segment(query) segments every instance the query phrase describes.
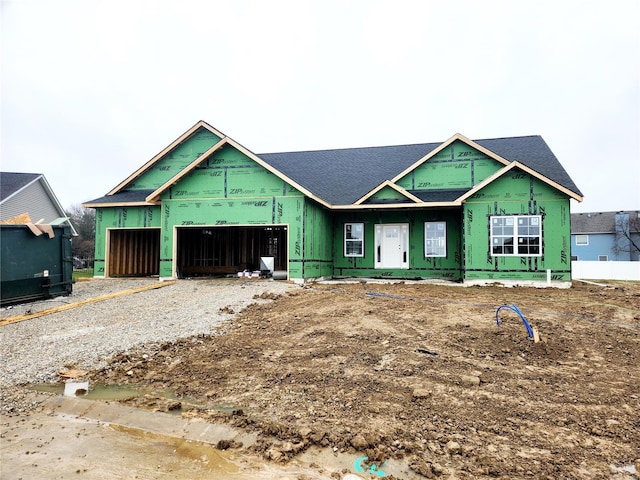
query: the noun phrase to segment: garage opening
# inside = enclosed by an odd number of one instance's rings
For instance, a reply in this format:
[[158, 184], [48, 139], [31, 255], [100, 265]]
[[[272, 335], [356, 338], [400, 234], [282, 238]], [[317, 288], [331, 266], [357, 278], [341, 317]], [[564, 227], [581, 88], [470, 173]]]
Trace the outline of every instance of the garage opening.
[[287, 231], [287, 226], [271, 226], [245, 227], [181, 227], [177, 229], [177, 278], [200, 276], [219, 276], [233, 274], [244, 270], [252, 271], [261, 270], [260, 261], [262, 257], [274, 257], [274, 270], [286, 271], [288, 262]]
[[108, 276], [112, 277], [135, 276], [153, 276], [159, 274], [160, 245], [160, 229], [148, 229], [109, 229], [109, 237]]

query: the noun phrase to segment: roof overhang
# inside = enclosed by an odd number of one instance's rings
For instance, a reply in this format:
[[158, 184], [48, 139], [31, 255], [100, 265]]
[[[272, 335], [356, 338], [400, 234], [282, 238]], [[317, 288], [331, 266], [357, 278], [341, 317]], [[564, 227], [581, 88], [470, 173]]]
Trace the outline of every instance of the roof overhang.
[[463, 203], [457, 200], [456, 201], [446, 202], [423, 202], [417, 203], [373, 204], [369, 204], [335, 205], [331, 206], [331, 210], [368, 210], [391, 209], [407, 209], [424, 208], [447, 207], [459, 207]]
[[87, 202], [82, 204], [83, 207], [88, 208], [95, 208], [118, 207], [126, 207], [153, 206], [157, 204], [142, 201], [136, 202]]

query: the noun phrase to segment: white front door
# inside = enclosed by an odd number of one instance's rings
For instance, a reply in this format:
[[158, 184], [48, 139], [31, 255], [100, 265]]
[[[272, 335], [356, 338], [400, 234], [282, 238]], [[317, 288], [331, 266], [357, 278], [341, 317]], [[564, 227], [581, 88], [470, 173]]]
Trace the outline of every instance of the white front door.
[[375, 229], [376, 256], [375, 263], [375, 268], [402, 269], [406, 269], [409, 267], [408, 262], [408, 224], [378, 224]]

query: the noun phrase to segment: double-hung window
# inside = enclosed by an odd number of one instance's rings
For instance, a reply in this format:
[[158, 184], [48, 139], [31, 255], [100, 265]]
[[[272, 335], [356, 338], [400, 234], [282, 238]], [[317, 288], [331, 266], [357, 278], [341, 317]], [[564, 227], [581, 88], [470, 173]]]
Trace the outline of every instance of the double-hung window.
[[344, 257], [364, 257], [364, 223], [344, 223]]
[[425, 257], [446, 257], [446, 222], [425, 222], [425, 243], [424, 247]]
[[585, 246], [589, 245], [589, 235], [581, 234], [579, 234], [575, 236], [575, 240], [576, 246]]
[[490, 240], [491, 244], [491, 252], [493, 256], [540, 256], [542, 253], [542, 223], [541, 216], [537, 215], [510, 215], [508, 216], [493, 216], [490, 218], [491, 224]]

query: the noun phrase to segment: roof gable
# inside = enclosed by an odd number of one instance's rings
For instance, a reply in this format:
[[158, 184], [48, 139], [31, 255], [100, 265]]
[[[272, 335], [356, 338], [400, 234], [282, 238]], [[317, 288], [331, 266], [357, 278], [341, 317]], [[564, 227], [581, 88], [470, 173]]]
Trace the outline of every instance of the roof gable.
[[222, 139], [224, 135], [219, 132], [201, 120], [141, 167], [134, 172], [106, 195], [112, 195], [123, 190], [155, 190], [178, 174]]
[[[491, 158], [504, 166], [510, 162], [505, 159], [458, 133], [454, 135], [413, 164], [397, 175], [391, 181], [398, 182], [417, 169], [428, 161], [433, 159], [432, 163], [439, 161], [450, 162], [459, 162], [466, 158], [470, 158], [479, 154], [484, 154], [485, 158]], [[471, 148], [471, 150], [460, 148], [463, 144]], [[454, 149], [456, 143], [459, 148]], [[469, 152], [472, 155], [464, 155]]]
[[411, 191], [452, 190], [469, 189], [494, 173], [505, 165], [503, 159], [497, 160], [464, 141], [456, 137], [443, 148], [439, 148], [436, 154], [432, 152], [401, 176], [399, 175], [395, 181], [399, 185]]
[[226, 147], [232, 148], [288, 184], [290, 189], [295, 189], [324, 205], [329, 206], [322, 198], [317, 197], [311, 192], [238, 143], [218, 131], [203, 121], [199, 121], [182, 135], [127, 178], [103, 197], [86, 202], [82, 205], [90, 207], [106, 207], [122, 205], [146, 205], [158, 202], [162, 194], [169, 190], [198, 167], [208, 161], [212, 155]]
[[386, 181], [354, 203], [357, 205], [366, 203], [367, 204], [404, 203], [421, 203], [421, 200], [409, 192], [389, 181]]
[[230, 143], [230, 139], [224, 138], [182, 171], [146, 197], [146, 202], [154, 202], [160, 199], [195, 198], [237, 198], [249, 196], [275, 196], [296, 194], [301, 195], [297, 189], [269, 170]]
[[478, 194], [478, 192], [497, 180], [503, 177], [510, 171], [518, 169], [536, 178], [544, 183], [578, 201], [582, 201], [582, 196], [551, 180], [525, 165], [519, 162], [514, 161], [497, 172], [493, 175], [487, 178], [461, 196], [458, 200], [463, 201]]

